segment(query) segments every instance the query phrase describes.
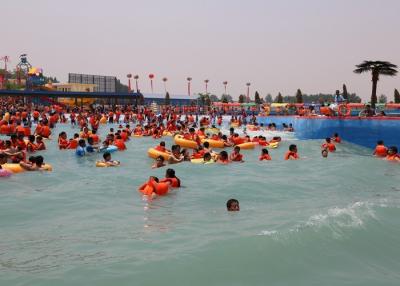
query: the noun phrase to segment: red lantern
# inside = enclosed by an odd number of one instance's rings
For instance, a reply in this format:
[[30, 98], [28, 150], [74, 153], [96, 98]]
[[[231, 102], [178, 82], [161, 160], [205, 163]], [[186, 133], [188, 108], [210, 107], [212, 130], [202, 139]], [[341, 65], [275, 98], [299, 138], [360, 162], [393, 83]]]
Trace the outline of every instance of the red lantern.
[[155, 76], [153, 75], [155, 74], [149, 74], [149, 77], [151, 85], [151, 90], [153, 94], [153, 80]]
[[131, 82], [132, 74], [127, 74], [128, 82], [128, 92], [131, 92]]
[[165, 76], [162, 80], [164, 83], [165, 92], [167, 92], [166, 83], [168, 80]]
[[224, 94], [227, 94], [227, 87], [228, 81], [224, 81], [223, 83], [224, 87], [224, 92], [225, 90]]
[[139, 92], [138, 85], [138, 83], [139, 75], [135, 75], [134, 77], [136, 85], [136, 89], [138, 93]]
[[208, 86], [209, 80], [207, 79], [203, 81], [205, 82], [205, 89], [207, 95], [208, 93]]
[[191, 82], [192, 78], [191, 77], [187, 77], [188, 85], [188, 94], [190, 97], [191, 93]]

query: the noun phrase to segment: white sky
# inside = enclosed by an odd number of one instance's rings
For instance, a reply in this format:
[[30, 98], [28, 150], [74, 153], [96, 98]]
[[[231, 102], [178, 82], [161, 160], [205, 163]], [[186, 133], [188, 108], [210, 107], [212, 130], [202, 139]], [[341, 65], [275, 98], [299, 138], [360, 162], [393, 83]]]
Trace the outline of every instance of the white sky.
[[[139, 1], [67, 0], [20, 0], [16, 1], [4, 1], [1, 5], [1, 17], [3, 25], [0, 43], [0, 56], [9, 55], [13, 65], [17, 65], [19, 53], [28, 53], [29, 60], [34, 66], [43, 67], [45, 75], [51, 75], [65, 81], [69, 72], [115, 75], [126, 83], [126, 73], [140, 74], [140, 88], [145, 92], [151, 91], [147, 74], [155, 73], [155, 91], [163, 92], [162, 77], [168, 77], [168, 89], [170, 93], [187, 94], [186, 77], [192, 77], [192, 92], [204, 92], [204, 79], [210, 79], [209, 91], [220, 95], [223, 91], [222, 81], [228, 80], [228, 92], [236, 98], [246, 91], [246, 82], [251, 82], [251, 95], [257, 89], [263, 97], [270, 92], [274, 97], [279, 91], [284, 95], [294, 95], [298, 87], [305, 93], [332, 93], [346, 82], [349, 92], [355, 92], [364, 99], [369, 98], [371, 91], [371, 75], [353, 75], [354, 66], [364, 60], [386, 60], [400, 65], [400, 39], [399, 22], [400, 0], [247, 0], [168, 0]], [[400, 88], [400, 76], [392, 78], [382, 77], [378, 85], [378, 94], [386, 94], [391, 100], [394, 88]]]

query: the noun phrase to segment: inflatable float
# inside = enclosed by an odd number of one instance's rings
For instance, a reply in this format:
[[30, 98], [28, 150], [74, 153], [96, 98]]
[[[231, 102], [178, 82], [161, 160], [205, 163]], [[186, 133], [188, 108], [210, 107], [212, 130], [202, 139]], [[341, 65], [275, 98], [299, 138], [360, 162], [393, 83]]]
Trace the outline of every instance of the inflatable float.
[[191, 140], [184, 139], [181, 135], [178, 135], [174, 137], [175, 144], [176, 144], [182, 147], [196, 149], [198, 146], [196, 142]]
[[160, 156], [162, 156], [165, 160], [169, 160], [170, 156], [170, 154], [163, 152], [160, 151], [155, 149], [156, 148], [149, 148], [148, 151], [148, 156], [151, 158], [156, 159]]

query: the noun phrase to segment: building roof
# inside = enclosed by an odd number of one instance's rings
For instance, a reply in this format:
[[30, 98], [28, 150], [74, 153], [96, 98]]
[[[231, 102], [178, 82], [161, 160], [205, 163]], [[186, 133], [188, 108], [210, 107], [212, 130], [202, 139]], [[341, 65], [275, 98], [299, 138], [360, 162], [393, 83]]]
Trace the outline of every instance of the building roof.
[[[194, 100], [198, 98], [198, 96], [196, 95], [192, 95], [190, 96], [186, 95], [182, 95], [174, 94], [170, 93], [170, 99], [181, 99]], [[165, 94], [153, 93], [145, 93], [142, 95], [146, 98], [158, 98], [163, 99], [165, 98]]]

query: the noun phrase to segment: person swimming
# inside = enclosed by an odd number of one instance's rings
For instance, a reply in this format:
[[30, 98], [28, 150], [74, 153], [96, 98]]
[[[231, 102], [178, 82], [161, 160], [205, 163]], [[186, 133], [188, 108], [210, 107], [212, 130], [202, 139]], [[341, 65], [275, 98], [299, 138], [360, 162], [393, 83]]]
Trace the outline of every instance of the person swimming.
[[184, 155], [181, 154], [180, 147], [179, 145], [173, 145], [171, 148], [171, 154], [169, 160], [169, 164], [174, 164], [183, 162], [184, 158]]
[[330, 152], [334, 152], [336, 151], [336, 147], [334, 143], [331, 142], [331, 137], [330, 139], [329, 137], [325, 139], [325, 142], [326, 143], [322, 144], [321, 149], [326, 149]]
[[268, 149], [264, 148], [261, 150], [261, 154], [259, 158], [259, 161], [267, 160], [271, 160], [271, 158], [269, 154]]
[[30, 163], [20, 162], [20, 166], [26, 170], [31, 171], [33, 171], [46, 170], [42, 167], [44, 167], [44, 159], [42, 156], [38, 156], [34, 157], [32, 156], [29, 161], [31, 162], [28, 162]]
[[398, 162], [400, 162], [400, 154], [398, 154], [398, 150], [396, 146], [392, 146], [388, 148], [387, 157], [386, 155], [386, 160]]
[[228, 164], [230, 163], [228, 153], [225, 151], [221, 151], [218, 156], [217, 159], [217, 163], [224, 164]]
[[287, 160], [295, 160], [299, 159], [297, 147], [295, 144], [291, 144], [289, 147], [289, 149], [286, 153], [284, 159]]
[[239, 201], [236, 199], [229, 199], [226, 204], [227, 210], [227, 211], [232, 212], [240, 211]]
[[115, 161], [117, 160], [113, 161], [111, 155], [111, 153], [110, 152], [105, 152], [103, 155], [103, 159], [102, 161], [98, 161], [98, 162], [106, 164], [108, 166], [118, 166], [120, 165], [120, 161]]
[[175, 170], [170, 168], [166, 170], [165, 178], [161, 180], [160, 179], [160, 183], [165, 183], [169, 182], [171, 187], [173, 188], [177, 188], [181, 187], [181, 182], [179, 178], [175, 176]]
[[240, 148], [239, 146], [235, 146], [233, 151], [230, 156], [230, 161], [235, 162], [244, 162], [243, 157], [243, 156], [240, 152]]
[[158, 168], [160, 168], [165, 166], [167, 165], [163, 162], [165, 161], [164, 157], [160, 155], [160, 157], [159, 155], [156, 159], [156, 162], [153, 164], [151, 168], [153, 169]]
[[388, 153], [388, 149], [387, 148], [384, 144], [384, 141], [380, 140], [376, 142], [378, 143], [377, 144], [373, 153], [374, 156], [381, 157], [386, 157]]
[[84, 139], [80, 139], [78, 143], [78, 146], [75, 153], [77, 156], [82, 157], [86, 155], [86, 143]]
[[321, 154], [323, 158], [327, 158], [328, 157], [328, 153], [329, 153], [327, 149], [323, 149], [321, 152]]

